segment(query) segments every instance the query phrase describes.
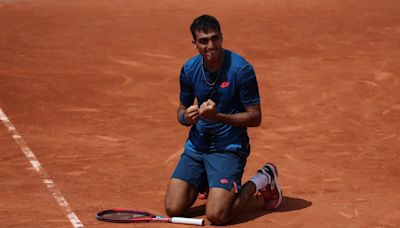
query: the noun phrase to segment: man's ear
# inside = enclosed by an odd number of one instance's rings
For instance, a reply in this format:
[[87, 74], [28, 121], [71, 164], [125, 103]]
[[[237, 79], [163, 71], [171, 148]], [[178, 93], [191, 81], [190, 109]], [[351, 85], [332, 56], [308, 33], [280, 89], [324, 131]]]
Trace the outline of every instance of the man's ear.
[[196, 47], [196, 41], [194, 40], [192, 40], [192, 43], [193, 47]]

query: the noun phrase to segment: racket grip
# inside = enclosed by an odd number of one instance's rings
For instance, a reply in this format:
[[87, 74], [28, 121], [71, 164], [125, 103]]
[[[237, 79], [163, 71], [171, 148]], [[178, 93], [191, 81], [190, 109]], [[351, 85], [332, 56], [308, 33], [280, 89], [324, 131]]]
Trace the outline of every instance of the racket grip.
[[183, 224], [196, 225], [203, 226], [204, 224], [204, 219], [184, 218], [186, 217], [172, 217], [171, 219], [171, 223]]

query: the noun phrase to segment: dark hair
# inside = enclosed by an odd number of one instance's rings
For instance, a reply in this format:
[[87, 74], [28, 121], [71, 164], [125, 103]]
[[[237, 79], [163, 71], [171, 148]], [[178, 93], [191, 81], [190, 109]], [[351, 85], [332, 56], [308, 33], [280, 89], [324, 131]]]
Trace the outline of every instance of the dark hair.
[[220, 32], [221, 31], [219, 22], [218, 21], [215, 17], [208, 15], [203, 15], [201, 16], [200, 16], [193, 21], [190, 27], [191, 32], [194, 40], [196, 39], [196, 31], [202, 31], [205, 33], [212, 31]]

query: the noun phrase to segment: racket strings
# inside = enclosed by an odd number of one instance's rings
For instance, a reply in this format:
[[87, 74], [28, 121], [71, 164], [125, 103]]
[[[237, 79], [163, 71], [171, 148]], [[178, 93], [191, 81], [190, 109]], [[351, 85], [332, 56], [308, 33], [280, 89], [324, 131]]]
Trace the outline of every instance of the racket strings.
[[139, 214], [128, 212], [112, 212], [114, 213], [105, 214], [101, 216], [108, 219], [128, 219], [145, 218], [150, 216]]

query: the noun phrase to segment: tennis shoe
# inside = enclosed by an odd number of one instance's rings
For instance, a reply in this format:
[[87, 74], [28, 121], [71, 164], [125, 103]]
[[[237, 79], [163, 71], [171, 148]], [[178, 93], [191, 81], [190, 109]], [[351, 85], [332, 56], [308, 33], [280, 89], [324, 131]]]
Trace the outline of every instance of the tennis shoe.
[[201, 200], [204, 200], [208, 198], [208, 194], [209, 190], [207, 187], [204, 192], [202, 192], [198, 193], [198, 197], [197, 198]]
[[282, 201], [283, 195], [282, 196], [282, 191], [279, 185], [278, 178], [278, 173], [277, 169], [275, 165], [271, 163], [266, 163], [263, 168], [261, 168], [258, 172], [265, 175], [270, 177], [270, 183], [269, 183], [263, 188], [259, 190], [259, 192], [262, 196], [264, 199], [264, 209], [268, 210], [272, 210], [278, 208]]

